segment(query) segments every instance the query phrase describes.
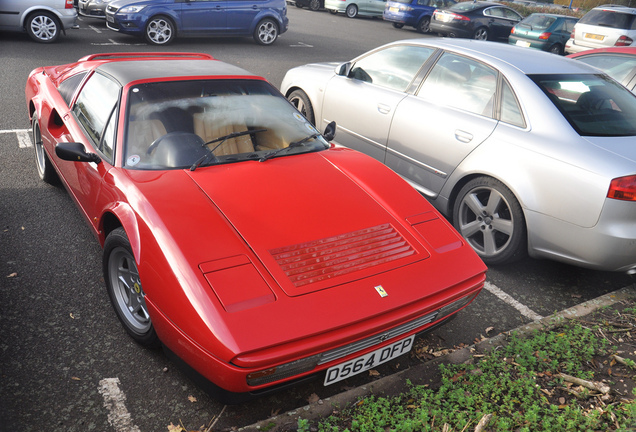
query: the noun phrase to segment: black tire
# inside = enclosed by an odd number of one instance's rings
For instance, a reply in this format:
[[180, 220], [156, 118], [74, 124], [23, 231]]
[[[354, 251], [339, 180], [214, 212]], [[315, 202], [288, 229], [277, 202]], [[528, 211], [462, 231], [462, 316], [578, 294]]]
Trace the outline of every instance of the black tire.
[[54, 185], [58, 183], [59, 179], [51, 162], [42, 144], [41, 131], [39, 125], [39, 120], [35, 114], [32, 121], [32, 138], [35, 151], [36, 163], [38, 174], [41, 180], [47, 183]]
[[351, 4], [347, 6], [346, 11], [346, 16], [350, 18], [355, 18], [358, 14], [358, 9], [357, 5], [353, 4]]
[[144, 346], [155, 348], [160, 346], [160, 342], [152, 324], [144, 299], [145, 295], [142, 288], [138, 270], [129, 241], [124, 229], [120, 227], [112, 231], [107, 237], [104, 245], [103, 262], [103, 272], [109, 297], [117, 315], [127, 332], [135, 341]]
[[145, 30], [145, 38], [148, 43], [155, 45], [166, 45], [173, 41], [176, 35], [176, 28], [171, 19], [165, 16], [159, 15], [154, 17], [153, 17], [147, 22]]
[[487, 27], [481, 27], [477, 29], [476, 29], [473, 35], [473, 39], [480, 40], [489, 40], [489, 31]]
[[305, 117], [311, 124], [315, 125], [315, 118], [312, 104], [307, 95], [303, 90], [295, 90], [289, 95], [288, 99]]
[[41, 11], [32, 14], [27, 18], [26, 27], [27, 32], [30, 37], [37, 42], [44, 43], [53, 43], [58, 39], [60, 32], [61, 26], [56, 16], [49, 12]]
[[510, 190], [504, 184], [497, 180], [489, 177], [479, 177], [470, 181], [460, 190], [453, 207], [453, 222], [455, 227], [487, 265], [497, 265], [509, 263], [524, 257], [527, 253], [527, 232], [524, 214], [518, 201]]
[[403, 28], [404, 26], [404, 24], [400, 23], [394, 23], [392, 24], [394, 28], [399, 29]]
[[310, 0], [308, 6], [310, 10], [314, 11], [318, 11], [322, 7], [321, 2], [321, 0]]
[[549, 48], [549, 52], [559, 55], [563, 55], [564, 53], [564, 49], [562, 45], [557, 43], [556, 43]]
[[303, 5], [298, 3], [297, 1], [295, 4], [297, 8], [303, 8]]
[[419, 21], [417, 25], [416, 30], [421, 33], [428, 33], [430, 30], [430, 23], [431, 17], [429, 16], [425, 16]]
[[253, 37], [256, 42], [261, 45], [270, 45], [274, 43], [277, 39], [279, 34], [278, 24], [274, 20], [269, 18], [266, 18], [258, 23], [254, 31]]
[[329, 11], [331, 14], [336, 15], [338, 13], [337, 10], [329, 10]]

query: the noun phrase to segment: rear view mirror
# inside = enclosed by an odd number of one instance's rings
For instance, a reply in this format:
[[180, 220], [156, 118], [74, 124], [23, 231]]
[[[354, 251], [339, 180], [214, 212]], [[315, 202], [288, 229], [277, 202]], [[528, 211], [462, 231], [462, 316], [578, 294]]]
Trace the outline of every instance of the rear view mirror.
[[323, 134], [323, 137], [328, 141], [330, 141], [334, 139], [336, 131], [336, 123], [337, 122], [333, 121], [327, 125]]

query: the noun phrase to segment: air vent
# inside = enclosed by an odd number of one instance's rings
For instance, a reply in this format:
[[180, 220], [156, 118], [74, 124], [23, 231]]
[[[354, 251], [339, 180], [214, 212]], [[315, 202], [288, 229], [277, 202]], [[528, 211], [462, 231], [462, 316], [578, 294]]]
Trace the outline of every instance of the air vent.
[[293, 284], [298, 287], [353, 273], [365, 269], [413, 255], [415, 251], [411, 246], [389, 223], [373, 227], [310, 242], [274, 249], [269, 251]]

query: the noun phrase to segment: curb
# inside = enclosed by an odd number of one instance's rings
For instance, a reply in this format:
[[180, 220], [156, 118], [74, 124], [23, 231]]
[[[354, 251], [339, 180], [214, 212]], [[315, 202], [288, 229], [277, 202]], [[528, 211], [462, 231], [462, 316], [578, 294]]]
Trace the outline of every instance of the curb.
[[335, 407], [343, 407], [355, 402], [361, 398], [373, 394], [380, 394], [384, 396], [391, 396], [402, 392], [406, 387], [407, 380], [416, 385], [430, 384], [438, 374], [438, 366], [442, 363], [460, 364], [472, 359], [474, 354], [487, 352], [505, 343], [506, 339], [510, 333], [528, 334], [539, 329], [552, 329], [565, 319], [579, 318], [587, 315], [600, 308], [614, 305], [622, 301], [636, 298], [636, 283], [580, 304], [528, 324], [484, 340], [422, 364], [339, 394], [334, 396], [238, 429], [240, 431], [260, 431], [277, 432], [295, 430], [299, 419], [313, 420], [328, 417]]

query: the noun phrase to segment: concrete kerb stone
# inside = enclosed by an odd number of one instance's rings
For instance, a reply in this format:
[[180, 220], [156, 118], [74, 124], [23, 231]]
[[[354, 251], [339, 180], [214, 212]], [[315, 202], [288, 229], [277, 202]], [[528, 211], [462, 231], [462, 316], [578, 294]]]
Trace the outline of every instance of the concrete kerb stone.
[[343, 408], [368, 395], [392, 396], [403, 392], [408, 386], [407, 382], [416, 385], [430, 384], [435, 381], [438, 376], [439, 364], [457, 364], [464, 363], [472, 359], [474, 355], [487, 352], [506, 343], [506, 339], [511, 333], [515, 332], [522, 336], [527, 335], [536, 330], [554, 328], [568, 318], [579, 318], [587, 315], [603, 307], [614, 305], [622, 301], [636, 298], [636, 283], [628, 286], [523, 326], [484, 340], [478, 343], [455, 351], [422, 364], [328, 398], [310, 404], [239, 429], [241, 431], [264, 431], [273, 432], [295, 430], [298, 419], [314, 420], [320, 418], [325, 418], [332, 414], [334, 409]]

